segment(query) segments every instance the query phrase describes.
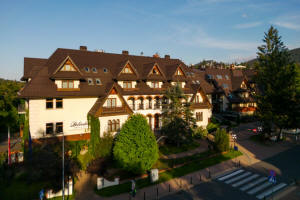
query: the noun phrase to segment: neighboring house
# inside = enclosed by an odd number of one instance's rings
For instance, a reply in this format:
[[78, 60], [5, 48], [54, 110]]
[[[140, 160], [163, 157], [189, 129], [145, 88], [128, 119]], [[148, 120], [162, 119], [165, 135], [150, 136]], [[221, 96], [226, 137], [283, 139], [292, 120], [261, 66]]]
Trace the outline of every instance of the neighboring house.
[[256, 104], [254, 100], [253, 95], [255, 84], [253, 80], [253, 77], [255, 74], [253, 70], [226, 69], [212, 68], [207, 68], [204, 70], [200, 70], [194, 69], [194, 72], [199, 75], [205, 74], [206, 80], [213, 88], [213, 92], [210, 92], [212, 99], [213, 111], [217, 113], [227, 111], [235, 111], [242, 115], [253, 114], [256, 108]]
[[68, 140], [74, 140], [89, 139], [90, 131], [88, 126], [87, 115], [91, 115], [100, 119], [100, 137], [105, 132], [111, 132], [116, 133], [132, 113], [140, 113], [146, 117], [152, 130], [159, 130], [162, 125], [161, 115], [163, 106], [169, 101], [163, 96], [167, 88], [177, 84], [181, 87], [189, 102], [192, 102], [192, 107], [198, 126], [206, 126], [211, 116], [211, 105], [206, 94], [206, 83], [194, 84], [191, 75], [190, 69], [179, 59], [172, 59], [167, 54], [164, 58], [160, 58], [156, 55], [152, 57], [129, 55], [128, 51], [124, 51], [120, 54], [89, 51], [82, 45], [79, 50], [65, 49], [58, 48], [48, 59], [24, 58], [24, 75], [21, 79], [27, 82], [24, 88], [19, 92], [19, 96], [25, 99], [29, 114], [29, 122], [30, 132], [33, 139], [61, 136], [63, 132]]

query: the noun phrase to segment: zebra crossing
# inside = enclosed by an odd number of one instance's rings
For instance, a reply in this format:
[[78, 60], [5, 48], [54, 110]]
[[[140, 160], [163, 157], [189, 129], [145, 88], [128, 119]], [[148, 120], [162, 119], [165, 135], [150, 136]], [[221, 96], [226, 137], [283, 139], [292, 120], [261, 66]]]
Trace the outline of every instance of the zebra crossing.
[[266, 198], [270, 196], [274, 193], [279, 191], [287, 186], [287, 184], [282, 182], [274, 184], [268, 181], [268, 177], [249, 171], [245, 169], [239, 169], [232, 172], [225, 174], [222, 175], [216, 178], [217, 181], [222, 182], [225, 184], [229, 185], [240, 190], [240, 191], [245, 192], [249, 195], [253, 195], [258, 199], [262, 199]]

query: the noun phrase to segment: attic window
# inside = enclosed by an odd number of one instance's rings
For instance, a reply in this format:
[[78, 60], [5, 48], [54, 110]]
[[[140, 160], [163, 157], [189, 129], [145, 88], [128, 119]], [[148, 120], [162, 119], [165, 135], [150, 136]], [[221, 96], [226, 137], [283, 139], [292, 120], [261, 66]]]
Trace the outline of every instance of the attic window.
[[208, 79], [213, 79], [213, 76], [209, 74], [207, 74]]
[[65, 64], [61, 69], [61, 71], [76, 71], [74, 67], [70, 64]]
[[228, 85], [227, 84], [223, 84], [223, 88], [226, 89], [228, 88]]
[[217, 79], [222, 79], [222, 75], [217, 75]]
[[175, 74], [178, 75], [183, 75], [183, 74], [180, 68], [178, 68]]
[[93, 66], [92, 71], [95, 73], [97, 73], [97, 69], [94, 67]]
[[101, 85], [101, 81], [98, 77], [96, 80], [96, 84], [99, 85]]
[[88, 85], [93, 85], [93, 79], [89, 78], [88, 79]]
[[85, 71], [87, 72], [91, 71], [89, 69], [89, 67], [85, 67]]
[[104, 73], [107, 73], [108, 72], [107, 68], [105, 68], [103, 69]]

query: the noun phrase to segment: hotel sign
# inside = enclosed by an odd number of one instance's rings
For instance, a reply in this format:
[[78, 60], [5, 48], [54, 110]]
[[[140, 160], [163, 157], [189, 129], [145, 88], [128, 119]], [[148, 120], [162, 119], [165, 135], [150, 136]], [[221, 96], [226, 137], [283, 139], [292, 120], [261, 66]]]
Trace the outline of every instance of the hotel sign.
[[87, 129], [88, 127], [88, 122], [87, 121], [81, 122], [83, 121], [73, 121], [72, 123], [71, 121], [70, 128], [75, 129]]

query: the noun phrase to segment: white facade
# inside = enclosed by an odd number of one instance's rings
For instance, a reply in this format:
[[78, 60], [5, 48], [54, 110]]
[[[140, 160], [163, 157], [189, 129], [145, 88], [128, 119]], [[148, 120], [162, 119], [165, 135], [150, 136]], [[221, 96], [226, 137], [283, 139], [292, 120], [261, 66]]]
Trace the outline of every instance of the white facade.
[[91, 108], [96, 102], [97, 98], [63, 98], [63, 108], [56, 108], [56, 99], [53, 99], [53, 108], [49, 109], [46, 108], [46, 99], [33, 99], [29, 100], [29, 125], [30, 129], [31, 137], [35, 139], [43, 137], [51, 137], [52, 135], [46, 136], [46, 123], [54, 123], [54, 131], [56, 122], [63, 122], [63, 130], [65, 135], [69, 135], [87, 133], [88, 131], [87, 118], [87, 114]]
[[206, 128], [207, 124], [208, 126], [209, 120], [212, 116], [212, 110], [210, 109], [195, 109], [194, 112], [194, 117], [196, 117], [196, 113], [198, 112], [202, 112], [203, 114], [203, 119], [202, 121], [198, 121], [196, 122], [197, 126], [201, 126], [205, 128]]

